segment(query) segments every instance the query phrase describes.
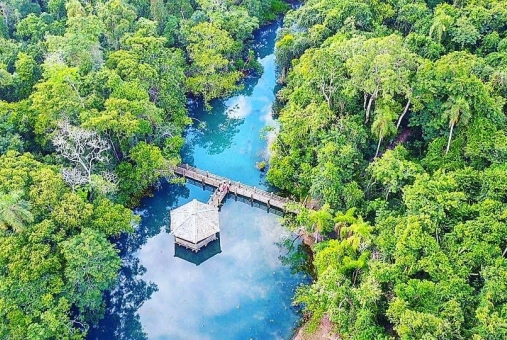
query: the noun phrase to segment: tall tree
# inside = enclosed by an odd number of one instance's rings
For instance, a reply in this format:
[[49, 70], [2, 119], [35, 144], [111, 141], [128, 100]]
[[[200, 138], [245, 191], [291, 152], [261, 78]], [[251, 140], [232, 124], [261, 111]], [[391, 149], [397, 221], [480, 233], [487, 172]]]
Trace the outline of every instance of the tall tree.
[[377, 150], [376, 148], [375, 159], [378, 155], [382, 141], [385, 137], [395, 133], [397, 129], [394, 121], [396, 118], [396, 112], [392, 108], [391, 103], [379, 103], [377, 108], [375, 109], [375, 113], [374, 120], [371, 127], [372, 132], [378, 139]]
[[450, 130], [446, 149], [446, 153], [450, 152], [449, 151], [451, 141], [454, 127], [459, 123], [466, 125], [469, 121], [471, 117], [471, 112], [470, 107], [467, 101], [464, 97], [460, 96], [456, 97], [451, 96], [446, 103], [442, 105], [443, 112], [442, 113], [444, 119], [448, 120]]

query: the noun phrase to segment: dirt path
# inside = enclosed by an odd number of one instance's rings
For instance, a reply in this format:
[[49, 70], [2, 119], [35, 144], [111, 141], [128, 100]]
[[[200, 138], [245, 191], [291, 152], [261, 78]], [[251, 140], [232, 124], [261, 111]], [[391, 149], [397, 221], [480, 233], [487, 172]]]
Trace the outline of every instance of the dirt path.
[[301, 327], [293, 339], [294, 340], [338, 340], [340, 339], [339, 335], [335, 334], [333, 331], [333, 327], [331, 322], [327, 316], [324, 316], [322, 319], [320, 324], [316, 332], [309, 334], [305, 331], [305, 326]]

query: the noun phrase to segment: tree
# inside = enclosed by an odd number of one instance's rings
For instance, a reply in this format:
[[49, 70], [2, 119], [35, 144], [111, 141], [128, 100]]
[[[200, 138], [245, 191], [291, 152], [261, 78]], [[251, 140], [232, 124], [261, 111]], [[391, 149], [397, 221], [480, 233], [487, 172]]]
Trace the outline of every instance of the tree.
[[394, 110], [392, 110], [391, 103], [379, 103], [375, 111], [375, 116], [372, 125], [371, 129], [373, 134], [378, 138], [378, 142], [376, 152], [374, 158], [378, 156], [382, 140], [387, 136], [396, 133], [396, 127], [393, 120], [396, 118], [396, 114]]
[[23, 231], [27, 224], [31, 223], [35, 220], [30, 210], [30, 204], [22, 198], [24, 193], [20, 190], [16, 190], [9, 193], [2, 193], [0, 196], [0, 228], [4, 230], [12, 230], [15, 232], [19, 232]]
[[203, 22], [191, 28], [188, 37], [189, 44], [187, 48], [188, 54], [192, 62], [188, 79], [187, 84], [190, 90], [194, 93], [202, 96], [206, 104], [209, 105], [209, 101], [225, 94], [229, 94], [234, 90], [238, 89], [237, 83], [241, 77], [241, 73], [232, 67], [232, 59], [238, 52], [238, 46], [227, 31], [218, 28], [211, 23]]
[[65, 279], [66, 294], [71, 302], [72, 300], [81, 313], [97, 320], [103, 312], [102, 293], [113, 285], [116, 279], [121, 262], [113, 245], [107, 241], [106, 237], [102, 233], [85, 227], [79, 234], [62, 243], [62, 253], [66, 262], [63, 274]]
[[442, 111], [443, 118], [448, 120], [450, 129], [448, 141], [446, 149], [446, 155], [449, 151], [450, 145], [452, 137], [454, 127], [459, 123], [466, 125], [470, 119], [471, 116], [470, 107], [467, 101], [464, 97], [460, 96], [458, 97], [449, 97], [448, 101], [442, 105], [443, 113]]
[[454, 22], [454, 18], [445, 12], [450, 8], [445, 4], [438, 6], [435, 11], [435, 14], [433, 19], [433, 23], [430, 28], [429, 32], [429, 36], [434, 39], [438, 42], [441, 42], [446, 32]]
[[383, 154], [381, 158], [376, 158], [374, 162], [370, 163], [367, 169], [375, 182], [378, 182], [382, 185], [386, 201], [389, 197], [389, 194], [397, 194], [406, 185], [411, 183], [415, 179], [416, 175], [424, 173], [422, 167], [418, 164], [407, 159], [408, 157], [408, 150], [399, 144], [392, 150], [388, 150]]
[[32, 128], [38, 138], [38, 142], [45, 146], [50, 139], [50, 135], [57, 126], [58, 121], [66, 118], [73, 120], [77, 119], [78, 114], [85, 109], [84, 99], [79, 91], [81, 80], [77, 68], [69, 68], [58, 55], [50, 55], [45, 61], [43, 65], [43, 81], [38, 82], [35, 87], [30, 96], [31, 103], [30, 108], [31, 113], [30, 121], [33, 121]]
[[81, 4], [78, 0], [70, 0], [65, 3], [67, 14], [67, 18], [66, 23], [67, 27], [63, 36], [57, 35], [51, 35], [46, 38], [47, 41], [48, 51], [62, 56], [68, 66], [77, 67], [82, 74], [98, 69], [103, 62], [102, 51], [100, 47], [99, 36], [104, 33], [104, 26], [97, 16], [88, 12]]
[[15, 64], [16, 71], [14, 80], [17, 86], [18, 98], [23, 99], [28, 97], [32, 90], [32, 88], [40, 76], [40, 72], [39, 67], [33, 57], [22, 52], [18, 54]]
[[[354, 96], [359, 92], [363, 94], [364, 99], [363, 108], [365, 112], [365, 122], [368, 122], [374, 104], [377, 99], [387, 99], [394, 100], [397, 96], [401, 96], [407, 100], [409, 104], [403, 105], [408, 108], [412, 94], [412, 89], [411, 82], [419, 62], [418, 57], [403, 46], [400, 35], [393, 35], [381, 38], [375, 38], [366, 40], [363, 38], [354, 38], [349, 40], [344, 43], [344, 47], [348, 50], [345, 62], [350, 79], [344, 86], [347, 94]], [[402, 116], [406, 113], [405, 109]]]
[[99, 3], [99, 8], [98, 15], [104, 26], [104, 33], [108, 43], [114, 51], [120, 48], [120, 40], [125, 34], [133, 29], [136, 16], [134, 8], [120, 0], [111, 0], [103, 3], [104, 4]]
[[117, 169], [117, 172], [120, 179], [119, 183], [119, 187], [121, 191], [119, 199], [123, 202], [130, 204], [137, 203], [144, 191], [157, 182], [161, 178], [168, 178], [173, 175], [173, 169], [176, 164], [177, 160], [166, 160], [163, 156], [161, 150], [157, 147], [140, 141], [136, 146], [132, 148], [127, 160], [120, 163]]
[[368, 260], [370, 256], [368, 249], [371, 239], [371, 226], [360, 217], [355, 217], [355, 210], [351, 209], [345, 213], [337, 213], [334, 220], [337, 224], [338, 231], [341, 236], [339, 241], [335, 239], [326, 241], [316, 246], [314, 262], [318, 280], [309, 286], [300, 287], [296, 293], [294, 302], [303, 304], [305, 311], [310, 312], [310, 331], [315, 329], [324, 315], [328, 315], [330, 319], [336, 326], [340, 334], [345, 337], [357, 336], [366, 337], [384, 333], [374, 318], [376, 306], [381, 297], [381, 287], [374, 277], [368, 277]]
[[61, 156], [73, 164], [77, 170], [69, 171], [65, 172], [65, 177], [73, 187], [82, 182], [86, 183], [90, 182], [91, 176], [94, 172], [94, 168], [101, 163], [107, 163], [109, 159], [107, 153], [110, 148], [109, 144], [95, 132], [86, 130], [85, 129], [73, 126], [66, 120], [59, 122], [59, 128], [54, 135], [53, 140], [53, 144], [60, 156]]
[[474, 46], [479, 39], [480, 39], [481, 35], [477, 29], [472, 23], [470, 19], [466, 17], [461, 17], [456, 20], [456, 26], [453, 30], [453, 41], [459, 44], [462, 50], [466, 45], [470, 46]]

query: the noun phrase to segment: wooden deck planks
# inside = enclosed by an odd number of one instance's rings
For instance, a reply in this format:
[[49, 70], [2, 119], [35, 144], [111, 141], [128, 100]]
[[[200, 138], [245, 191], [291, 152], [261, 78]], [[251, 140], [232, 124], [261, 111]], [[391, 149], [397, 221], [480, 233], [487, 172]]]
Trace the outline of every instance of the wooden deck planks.
[[[175, 168], [175, 173], [186, 178], [202, 183], [202, 185], [208, 185], [217, 188], [217, 189], [210, 198], [208, 204], [218, 207], [229, 192], [230, 193], [236, 196], [240, 196], [249, 199], [251, 202], [255, 201], [263, 203], [269, 207], [273, 207], [285, 211], [287, 210], [286, 206], [291, 200], [257, 188], [245, 185], [239, 182], [235, 182], [228, 179], [188, 165], [189, 164], [180, 164]], [[220, 187], [224, 185], [225, 182], [225, 190], [220, 190]]]

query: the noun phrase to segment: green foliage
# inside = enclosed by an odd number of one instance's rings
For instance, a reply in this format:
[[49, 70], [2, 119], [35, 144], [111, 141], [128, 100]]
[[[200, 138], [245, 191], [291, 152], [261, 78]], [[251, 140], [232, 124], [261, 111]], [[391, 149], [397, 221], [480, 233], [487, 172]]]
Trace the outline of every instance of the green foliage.
[[242, 75], [237, 71], [231, 68], [232, 58], [239, 52], [238, 47], [228, 32], [217, 27], [210, 23], [200, 23], [191, 29], [187, 38], [189, 42], [188, 49], [189, 57], [192, 59], [191, 72], [187, 81], [187, 85], [191, 91], [197, 94], [202, 94], [204, 101], [207, 103], [225, 93], [229, 93], [236, 89], [236, 84]]
[[373, 180], [381, 186], [387, 200], [389, 195], [398, 193], [406, 184], [410, 184], [419, 173], [420, 175], [423, 171], [420, 165], [407, 159], [408, 155], [408, 151], [402, 146], [396, 146], [393, 150], [389, 150], [384, 153], [382, 157], [378, 158], [368, 166], [368, 171], [371, 175]]
[[128, 160], [119, 164], [118, 169], [118, 173], [120, 180], [119, 186], [121, 193], [119, 197], [120, 202], [127, 203], [131, 205], [136, 203], [150, 186], [161, 177], [169, 177], [171, 174], [171, 168], [176, 165], [171, 163], [164, 158], [160, 149], [154, 146], [141, 142], [131, 149]]
[[121, 263], [116, 250], [112, 244], [107, 241], [104, 234], [87, 228], [83, 228], [81, 233], [61, 243], [63, 257], [66, 264], [63, 274], [67, 284], [65, 288], [66, 294], [84, 316], [92, 317], [97, 321], [100, 317], [100, 312], [103, 311], [102, 302], [102, 292], [112, 286], [115, 282], [118, 271]]
[[0, 196], [0, 228], [4, 230], [11, 230], [15, 232], [23, 231], [27, 223], [33, 222], [33, 215], [29, 212], [30, 207], [29, 202], [22, 200], [23, 192], [18, 190], [8, 193], [2, 193]]
[[27, 339], [82, 339], [91, 323], [98, 321], [103, 311], [102, 293], [113, 285], [120, 264], [118, 254], [110, 242], [124, 232], [131, 232], [139, 221], [126, 206], [132, 207], [163, 178], [171, 179], [184, 141], [181, 133], [191, 121], [186, 113], [187, 95], [202, 97], [208, 106], [210, 100], [228, 95], [240, 87], [239, 82], [247, 74], [261, 71], [251, 48], [252, 32], [263, 22], [273, 19], [289, 6], [279, 0], [211, 1], [171, 0], [137, 1], [112, 0], [84, 1], [45, 0], [37, 2], [26, 0], [10, 0], [0, 3], [0, 203], [0, 338]]
[[2, 337], [49, 339], [61, 337], [75, 339], [83, 338], [90, 321], [97, 320], [103, 310], [102, 293], [114, 285], [120, 262], [119, 256], [111, 243], [107, 240], [106, 235], [116, 235], [121, 232], [131, 230], [137, 220], [130, 211], [104, 197], [97, 201], [88, 202], [86, 198], [73, 192], [63, 181], [57, 167], [46, 165], [35, 160], [31, 154], [20, 154], [10, 151], [0, 157], [0, 193], [0, 223], [2, 227], [0, 237], [0, 333]]
[[313, 249], [317, 280], [297, 291], [295, 302], [302, 304], [309, 317], [308, 330], [314, 330], [324, 316], [330, 319], [342, 339], [400, 338], [405, 339], [489, 339], [505, 337], [505, 273], [507, 197], [505, 169], [507, 140], [505, 120], [505, 66], [506, 26], [499, 21], [507, 19], [504, 1], [376, 1], [308, 0], [299, 8], [289, 12], [277, 43], [277, 58], [284, 87], [278, 92], [281, 128], [275, 143], [267, 177], [272, 183], [317, 206], [315, 211], [302, 210], [292, 229], [312, 232], [317, 243]]

